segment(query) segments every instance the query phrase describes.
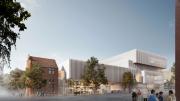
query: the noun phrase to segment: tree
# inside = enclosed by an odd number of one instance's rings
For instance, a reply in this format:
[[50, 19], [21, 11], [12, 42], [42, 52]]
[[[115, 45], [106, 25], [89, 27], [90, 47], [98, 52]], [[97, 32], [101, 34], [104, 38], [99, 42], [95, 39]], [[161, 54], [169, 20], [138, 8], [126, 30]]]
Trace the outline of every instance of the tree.
[[107, 84], [108, 82], [108, 81], [105, 75], [105, 66], [104, 65], [100, 65], [100, 66], [97, 70], [97, 81], [101, 83], [99, 84]]
[[71, 79], [67, 79], [66, 81], [69, 87], [73, 87], [74, 85], [74, 80], [70, 78]]
[[17, 68], [16, 69], [11, 71], [10, 74], [10, 79], [11, 79], [9, 83], [10, 87], [10, 89], [17, 90], [25, 88], [24, 79], [22, 78], [24, 71], [21, 70]]
[[94, 57], [92, 57], [86, 62], [85, 71], [84, 69], [84, 74], [82, 76], [82, 80], [85, 86], [93, 85], [94, 86], [93, 89], [96, 90], [98, 89], [101, 84], [106, 84], [108, 83], [107, 79], [105, 75], [105, 69], [104, 65], [100, 65], [98, 62], [98, 59]]
[[3, 79], [3, 75], [0, 75], [0, 86], [3, 86], [4, 82]]
[[2, 74], [4, 75], [0, 76], [1, 81], [0, 82], [1, 82], [0, 86], [1, 86], [7, 89], [10, 89], [11, 75], [9, 74]]
[[26, 28], [24, 21], [31, 16], [29, 12], [24, 9], [20, 4], [20, 3], [15, 0], [0, 0], [0, 63], [4, 65], [5, 64], [9, 64], [10, 67], [10, 55], [12, 46], [16, 46], [16, 41], [20, 36], [20, 31], [24, 31]]
[[31, 88], [38, 91], [39, 90], [47, 84], [47, 80], [45, 79], [43, 79], [43, 72], [44, 72], [40, 67], [38, 64], [33, 64], [32, 68], [27, 68], [27, 70], [26, 70], [24, 75], [25, 85], [26, 87]]
[[172, 65], [171, 70], [172, 74], [170, 82], [173, 84], [175, 84], [175, 63], [173, 63], [173, 67]]
[[133, 79], [133, 74], [130, 72], [124, 72], [123, 77], [122, 84], [124, 89], [128, 88], [129, 89], [129, 93], [130, 91], [132, 86], [134, 86], [136, 82], [134, 78]]
[[168, 80], [166, 80], [166, 82], [164, 84], [164, 88], [169, 89], [171, 89], [172, 82]]

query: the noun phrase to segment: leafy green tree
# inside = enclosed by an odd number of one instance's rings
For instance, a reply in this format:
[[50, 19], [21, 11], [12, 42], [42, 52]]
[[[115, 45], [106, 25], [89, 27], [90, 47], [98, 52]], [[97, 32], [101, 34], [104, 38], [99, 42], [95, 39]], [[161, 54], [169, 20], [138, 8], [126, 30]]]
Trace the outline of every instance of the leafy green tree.
[[[101, 83], [98, 84], [107, 84], [108, 82], [107, 77], [105, 75], [105, 66], [103, 65], [99, 65], [98, 69], [97, 70], [97, 81]], [[98, 86], [99, 88], [99, 85]]]
[[173, 67], [172, 65], [171, 70], [172, 74], [170, 82], [173, 84], [175, 84], [175, 63], [173, 63]]
[[27, 68], [27, 71], [26, 69], [23, 79], [24, 77], [25, 82], [25, 86], [29, 88], [31, 88], [38, 91], [39, 90], [43, 87], [46, 86], [47, 82], [47, 80], [43, 78], [43, 72], [44, 72], [40, 67], [39, 65], [35, 64], [34, 63], [31, 69]]
[[66, 80], [66, 82], [70, 91], [71, 94], [74, 94], [77, 88], [76, 87], [77, 84], [76, 81], [71, 78], [70, 78]]
[[74, 80], [70, 78], [71, 79], [67, 79], [66, 81], [69, 87], [73, 87], [74, 85]]
[[164, 84], [164, 88], [169, 89], [171, 89], [172, 82], [168, 80], [166, 80], [166, 82]]
[[10, 79], [11, 79], [9, 83], [10, 87], [8, 88], [15, 90], [21, 89], [25, 88], [24, 81], [22, 78], [24, 71], [21, 70], [17, 68], [16, 69], [11, 71], [10, 74]]
[[130, 72], [124, 72], [123, 76], [122, 85], [124, 89], [128, 88], [130, 93], [131, 89], [136, 83], [135, 79], [133, 78], [133, 74]]
[[3, 81], [3, 75], [0, 75], [0, 86], [3, 86], [4, 82]]
[[100, 65], [98, 62], [98, 59], [94, 57], [91, 57], [86, 63], [84, 74], [83, 76], [82, 74], [82, 81], [83, 81], [85, 86], [93, 85], [94, 86], [93, 89], [96, 90], [98, 89], [101, 84], [106, 84], [108, 83], [107, 79], [105, 75], [105, 69], [104, 65]]
[[30, 13], [23, 8], [20, 3], [15, 0], [0, 0], [0, 61], [3, 65], [8, 63], [10, 66], [10, 55], [12, 46], [16, 46], [16, 41], [20, 36], [20, 31], [24, 31], [26, 28], [24, 21], [31, 16]]
[[0, 86], [1, 86], [7, 89], [10, 89], [10, 85], [11, 79], [10, 74], [4, 74], [0, 76]]

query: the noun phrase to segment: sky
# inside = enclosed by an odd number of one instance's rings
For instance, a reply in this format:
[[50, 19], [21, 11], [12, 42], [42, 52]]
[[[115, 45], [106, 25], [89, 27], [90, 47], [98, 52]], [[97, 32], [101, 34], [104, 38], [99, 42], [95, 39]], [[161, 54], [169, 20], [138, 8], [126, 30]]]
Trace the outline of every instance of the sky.
[[7, 73], [11, 70], [15, 68], [19, 68], [24, 70], [26, 66], [26, 62], [28, 55], [50, 58], [56, 59], [58, 66], [63, 62], [69, 58], [87, 60], [89, 57], [94, 56], [100, 60], [114, 56], [133, 49], [138, 49], [147, 51], [155, 53], [166, 57], [168, 61], [167, 67], [170, 67], [175, 60], [175, 0], [18, 0], [22, 6], [30, 12], [32, 16], [26, 21], [27, 30], [21, 32], [20, 39], [17, 40], [16, 49], [13, 50], [11, 56], [11, 68], [5, 68], [5, 73]]

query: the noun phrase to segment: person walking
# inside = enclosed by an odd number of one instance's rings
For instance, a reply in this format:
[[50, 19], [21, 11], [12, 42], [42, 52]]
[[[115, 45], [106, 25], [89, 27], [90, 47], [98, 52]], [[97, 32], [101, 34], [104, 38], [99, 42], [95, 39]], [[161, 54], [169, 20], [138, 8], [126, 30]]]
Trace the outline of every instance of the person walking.
[[159, 93], [156, 93], [156, 101], [159, 101], [159, 98], [158, 100], [159, 96]]
[[137, 95], [135, 91], [133, 91], [132, 94], [132, 101], [137, 101]]
[[141, 101], [142, 99], [141, 94], [142, 96], [140, 89], [139, 89], [137, 93], [138, 99], [138, 101]]
[[167, 96], [167, 100], [165, 101], [177, 101], [175, 99], [175, 95], [174, 95], [172, 90], [169, 90], [169, 95]]
[[151, 94], [148, 98], [148, 101], [157, 101], [155, 94], [155, 90], [151, 90]]
[[163, 92], [161, 92], [163, 91], [159, 92], [159, 98], [158, 96], [159, 101], [163, 101]]
[[142, 96], [143, 94], [143, 100], [146, 101], [147, 101], [148, 95], [148, 90], [146, 89], [144, 89], [143, 92]]

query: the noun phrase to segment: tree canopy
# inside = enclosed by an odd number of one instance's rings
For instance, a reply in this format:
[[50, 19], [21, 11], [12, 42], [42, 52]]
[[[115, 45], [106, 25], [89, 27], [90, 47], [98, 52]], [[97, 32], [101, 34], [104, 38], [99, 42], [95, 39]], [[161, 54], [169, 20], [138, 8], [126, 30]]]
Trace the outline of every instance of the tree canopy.
[[90, 85], [94, 85], [94, 89], [98, 89], [101, 84], [106, 84], [108, 83], [107, 79], [105, 75], [105, 69], [104, 65], [102, 65], [98, 63], [98, 59], [94, 57], [91, 57], [86, 63], [85, 69], [84, 71], [84, 75], [82, 75], [82, 80], [84, 81], [84, 85], [88, 86]]
[[15, 0], [0, 0], [0, 61], [1, 65], [8, 64], [9, 64], [10, 67], [10, 60], [11, 48], [14, 46], [16, 46], [16, 41], [20, 36], [20, 31], [24, 31], [27, 28], [24, 22], [24, 21], [31, 16], [30, 13], [23, 8], [20, 3]]
[[74, 85], [74, 80], [70, 78], [71, 79], [67, 79], [66, 82], [67, 83], [69, 87], [73, 87]]
[[47, 80], [45, 79], [43, 79], [43, 72], [44, 72], [40, 67], [38, 64], [33, 64], [32, 68], [31, 69], [27, 68], [27, 70], [26, 70], [24, 75], [25, 81], [26, 88], [27, 87], [35, 89], [40, 89], [46, 85], [47, 84]]
[[16, 90], [26, 88], [26, 87], [28, 88], [32, 88], [38, 90], [45, 86], [46, 85], [46, 81], [47, 80], [43, 79], [43, 70], [38, 66], [40, 65], [33, 65], [31, 69], [28, 68], [26, 71], [23, 71], [19, 69], [12, 70], [10, 73], [10, 80], [11, 78], [9, 85], [11, 86], [8, 88]]
[[24, 80], [22, 77], [23, 77], [24, 71], [21, 70], [17, 68], [16, 69], [11, 71], [10, 74], [10, 80], [11, 78], [9, 85], [10, 87], [8, 88], [16, 90], [19, 89], [23, 89], [25, 87]]
[[122, 83], [124, 89], [129, 88], [129, 92], [130, 92], [130, 88], [134, 85], [135, 85], [136, 82], [134, 78], [133, 79], [133, 74], [130, 72], [124, 72], [123, 76]]
[[174, 84], [175, 84], [175, 64], [174, 62], [171, 68], [172, 75], [171, 78], [170, 82]]

